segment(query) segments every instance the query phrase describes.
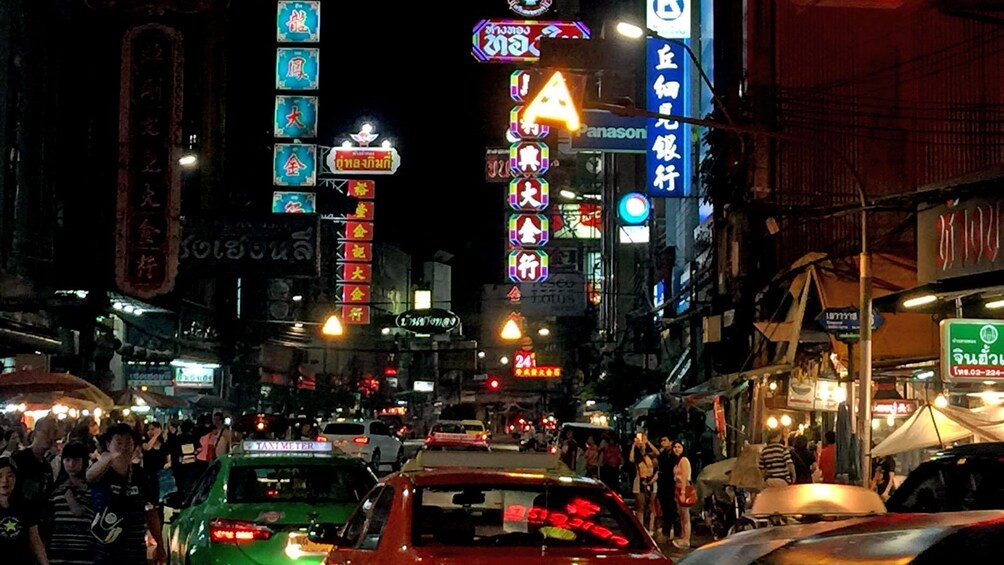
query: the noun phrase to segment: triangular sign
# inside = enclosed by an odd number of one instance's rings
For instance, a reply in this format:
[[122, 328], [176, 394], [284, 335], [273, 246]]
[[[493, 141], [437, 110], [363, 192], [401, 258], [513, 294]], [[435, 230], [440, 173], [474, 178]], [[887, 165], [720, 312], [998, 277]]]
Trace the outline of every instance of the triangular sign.
[[565, 78], [560, 71], [555, 71], [534, 99], [526, 106], [523, 116], [524, 120], [529, 123], [538, 123], [538, 121], [562, 122], [569, 131], [577, 131], [581, 125], [579, 113], [575, 106]]

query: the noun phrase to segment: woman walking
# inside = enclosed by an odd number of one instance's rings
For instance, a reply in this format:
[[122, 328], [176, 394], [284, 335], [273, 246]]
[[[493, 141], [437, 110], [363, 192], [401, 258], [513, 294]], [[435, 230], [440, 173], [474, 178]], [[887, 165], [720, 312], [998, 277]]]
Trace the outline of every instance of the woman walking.
[[688, 458], [684, 454], [684, 447], [681, 441], [675, 441], [672, 447], [673, 453], [678, 459], [673, 471], [677, 496], [677, 504], [681, 527], [680, 536], [672, 542], [678, 548], [689, 548], [691, 535], [690, 507], [679, 504], [679, 500], [686, 491], [686, 487], [691, 485], [692, 468]]

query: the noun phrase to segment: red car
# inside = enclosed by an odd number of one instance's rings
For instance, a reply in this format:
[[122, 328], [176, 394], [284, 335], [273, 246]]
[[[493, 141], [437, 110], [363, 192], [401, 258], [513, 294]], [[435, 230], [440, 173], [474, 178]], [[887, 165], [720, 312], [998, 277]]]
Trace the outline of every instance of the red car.
[[643, 561], [669, 562], [620, 497], [596, 480], [575, 476], [552, 456], [546, 454], [501, 452], [422, 451], [399, 473], [387, 476], [363, 499], [341, 531], [329, 524], [317, 524], [311, 531], [312, 541], [334, 545], [325, 562], [331, 565], [342, 564], [395, 565], [410, 563], [434, 563], [438, 565], [583, 564], [615, 565]]

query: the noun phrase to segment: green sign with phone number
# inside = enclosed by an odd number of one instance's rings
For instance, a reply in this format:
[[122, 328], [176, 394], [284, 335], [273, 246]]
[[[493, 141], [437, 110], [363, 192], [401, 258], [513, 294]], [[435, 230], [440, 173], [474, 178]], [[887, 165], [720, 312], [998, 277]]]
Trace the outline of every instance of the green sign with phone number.
[[941, 341], [941, 356], [942, 374], [944, 382], [967, 382], [977, 380], [1004, 380], [1004, 321], [972, 319], [947, 319], [940, 323]]

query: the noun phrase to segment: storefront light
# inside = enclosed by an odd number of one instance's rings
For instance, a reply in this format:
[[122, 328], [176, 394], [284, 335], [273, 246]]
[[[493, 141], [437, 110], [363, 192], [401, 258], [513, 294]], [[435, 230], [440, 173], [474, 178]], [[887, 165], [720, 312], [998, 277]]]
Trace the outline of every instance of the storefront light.
[[768, 385], [769, 390], [773, 391], [777, 391], [778, 385], [776, 381], [771, 381]]
[[875, 419], [873, 418], [871, 422], [872, 429], [875, 430], [879, 429], [880, 424], [880, 420], [879, 419]]
[[985, 307], [988, 309], [997, 309], [1004, 308], [1004, 300], [996, 300], [985, 303]]
[[886, 419], [886, 423], [888, 427], [893, 427], [895, 423], [895, 419], [893, 415], [889, 415]]
[[847, 397], [847, 391], [844, 385], [841, 385], [834, 388], [832, 394], [833, 400], [838, 404], [846, 401]]
[[910, 298], [904, 301], [902, 305], [906, 308], [911, 308], [926, 305], [937, 301], [937, 296], [932, 294]]
[[949, 404], [948, 398], [943, 395], [938, 395], [934, 401], [934, 406], [939, 409], [946, 408]]
[[777, 418], [773, 416], [769, 416], [767, 420], [767, 425], [769, 429], [775, 429], [778, 427], [779, 423]]
[[792, 420], [790, 416], [786, 414], [785, 414], [781, 416], [780, 421], [781, 425], [785, 427], [790, 427], [792, 423]]

